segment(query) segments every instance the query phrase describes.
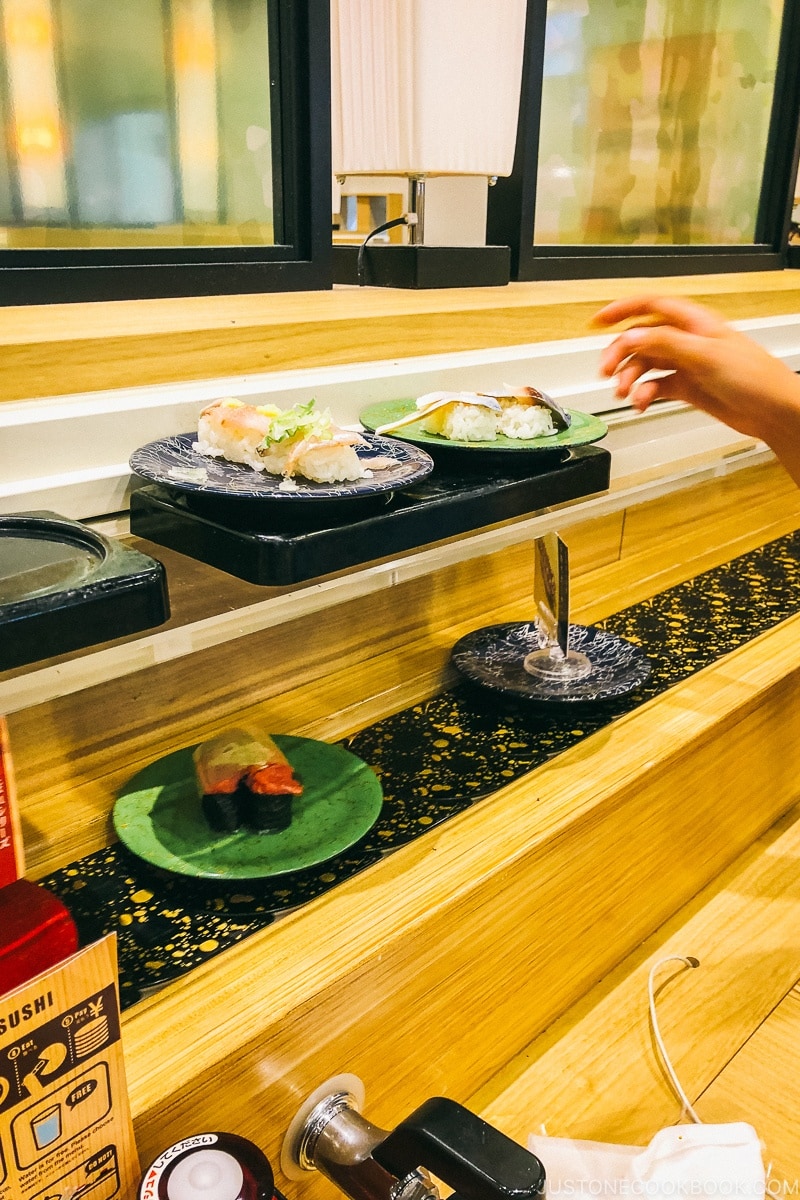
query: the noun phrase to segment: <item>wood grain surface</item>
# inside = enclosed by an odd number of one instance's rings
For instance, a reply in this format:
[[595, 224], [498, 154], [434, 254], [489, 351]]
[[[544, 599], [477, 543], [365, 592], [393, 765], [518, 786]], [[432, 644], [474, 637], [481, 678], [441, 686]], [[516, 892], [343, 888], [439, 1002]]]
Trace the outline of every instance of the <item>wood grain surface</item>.
[[[273, 1159], [295, 1106], [320, 1082], [337, 1071], [352, 1070], [366, 1083], [370, 1118], [387, 1126], [433, 1093], [465, 1100], [487, 1086], [494, 1075], [763, 834], [795, 802], [800, 765], [800, 618], [794, 618], [375, 866], [132, 1010], [125, 1032], [139, 1145], [145, 1157], [200, 1122], [214, 1128], [222, 1121], [261, 1141]], [[191, 1028], [191, 1045], [182, 1040], [166, 1058], [153, 1030]], [[331, 1194], [314, 1182], [294, 1194]], [[780, 986], [792, 983], [787, 967]]]
[[[108, 843], [113, 800], [121, 784], [149, 761], [206, 737], [232, 718], [257, 717], [273, 730], [334, 740], [436, 692], [450, 681], [449, 650], [463, 633], [492, 621], [522, 619], [530, 615], [532, 584], [529, 544], [525, 543], [375, 593], [223, 644], [12, 713], [8, 719], [15, 757], [29, 872], [36, 878]], [[573, 568], [573, 617], [588, 624], [800, 525], [800, 494], [780, 468], [770, 465], [739, 472], [643, 507], [570, 527], [568, 540]], [[196, 591], [216, 589], [238, 591], [238, 581], [193, 563], [184, 583], [177, 568], [169, 578], [177, 614], [185, 600], [190, 614], [197, 611]], [[66, 797], [72, 818], [63, 822]]]
[[749, 1121], [765, 1142], [765, 1162], [772, 1160], [775, 1177], [796, 1183], [800, 1177], [800, 1145], [796, 1133], [797, 1076], [800, 1065], [800, 995], [793, 986], [800, 972], [800, 809], [794, 808], [734, 863], [528, 1047], [471, 1100], [487, 1119], [524, 1143], [528, 1133], [545, 1131], [551, 1136], [645, 1145], [661, 1126], [682, 1121], [681, 1106], [656, 1055], [648, 1015], [647, 978], [652, 966], [667, 955], [694, 955], [701, 963], [693, 972], [674, 962], [658, 973], [657, 1008], [659, 1024], [678, 1078], [701, 1119], [706, 1122]]
[[590, 333], [590, 320], [601, 305], [615, 297], [643, 292], [688, 296], [712, 305], [728, 318], [750, 318], [800, 311], [800, 281], [793, 271], [655, 278], [514, 283], [502, 288], [441, 289], [426, 291], [342, 287], [326, 292], [241, 296], [184, 297], [174, 299], [11, 307], [4, 309], [0, 341], [0, 401], [151, 384], [545, 341]]
[[[697, 1098], [705, 1120], [724, 1121], [737, 1115], [753, 1124], [766, 1146], [765, 1158], [772, 1166], [770, 1186], [774, 1195], [797, 1195], [800, 1184], [800, 1140], [797, 1135], [798, 1076], [800, 1072], [800, 988], [796, 985], [762, 1022], [727, 1065]], [[795, 870], [784, 889], [778, 888], [783, 876], [774, 874], [762, 881], [762, 894], [774, 898], [771, 915], [774, 920], [772, 961], [776, 963], [781, 953], [794, 962], [794, 975], [800, 958], [800, 936], [795, 917], [800, 901], [798, 885], [798, 855], [796, 840], [785, 863], [774, 863], [775, 855], [767, 862], [774, 868], [794, 866]], [[751, 947], [753, 969], [758, 969], [760, 945]]]
[[[430, 1095], [443, 1093], [471, 1104], [517, 1137], [544, 1120], [550, 1132], [647, 1140], [654, 1122], [676, 1119], [675, 1104], [641, 1042], [641, 976], [649, 957], [689, 939], [705, 969], [665, 989], [662, 1021], [679, 1068], [696, 1096], [709, 1088], [797, 979], [797, 830], [793, 816], [769, 832], [798, 800], [800, 773], [800, 618], [795, 616], [482, 802], [133, 1008], [123, 1022], [126, 1062], [140, 1153], [145, 1162], [175, 1139], [209, 1128], [227, 1128], [255, 1139], [275, 1162], [287, 1123], [306, 1094], [334, 1072], [351, 1069], [366, 1082], [369, 1118], [388, 1127]], [[276, 729], [333, 739], [421, 698], [448, 682], [448, 651], [458, 636], [477, 625], [529, 614], [530, 549], [522, 544], [439, 572], [230, 643], [13, 714], [10, 722], [31, 872], [37, 876], [107, 842], [109, 812], [118, 785], [140, 765], [202, 736], [232, 714], [255, 712]], [[800, 495], [776, 466], [760, 466], [570, 530], [576, 619], [597, 619], [798, 526]], [[789, 1102], [769, 1117], [775, 1161], [790, 1170], [784, 1138]], [[285, 1188], [291, 1196], [335, 1196], [331, 1185], [314, 1178]]]

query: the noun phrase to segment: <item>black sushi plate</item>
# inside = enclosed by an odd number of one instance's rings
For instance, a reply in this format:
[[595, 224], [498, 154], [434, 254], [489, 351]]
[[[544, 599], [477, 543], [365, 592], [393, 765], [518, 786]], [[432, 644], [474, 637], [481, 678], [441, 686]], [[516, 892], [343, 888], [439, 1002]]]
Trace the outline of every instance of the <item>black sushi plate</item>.
[[163, 564], [113, 539], [107, 538], [85, 525], [49, 511], [33, 511], [0, 516], [0, 670], [11, 669], [157, 626], [170, 616]]
[[517, 466], [486, 460], [480, 465], [463, 466], [463, 458], [438, 462], [432, 475], [407, 489], [374, 497], [296, 505], [204, 496], [150, 484], [133, 492], [131, 499], [131, 532], [137, 536], [174, 549], [245, 580], [262, 585], [284, 585], [299, 582], [412, 549], [605, 490], [609, 483], [611, 457], [608, 451], [593, 444], [559, 452], [534, 466], [522, 455]]

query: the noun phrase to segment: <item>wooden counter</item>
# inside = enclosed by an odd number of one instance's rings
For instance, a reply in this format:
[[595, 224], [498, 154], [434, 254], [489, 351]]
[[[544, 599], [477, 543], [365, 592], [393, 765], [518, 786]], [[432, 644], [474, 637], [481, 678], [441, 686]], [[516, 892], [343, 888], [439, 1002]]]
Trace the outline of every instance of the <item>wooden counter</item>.
[[[800, 766], [800, 618], [796, 616], [131, 1009], [124, 1021], [124, 1041], [137, 1136], [144, 1161], [179, 1137], [210, 1128], [228, 1128], [258, 1140], [275, 1163], [287, 1123], [304, 1097], [331, 1073], [354, 1070], [367, 1084], [367, 1116], [388, 1127], [434, 1092], [465, 1102], [520, 1140], [543, 1123], [551, 1134], [642, 1142], [680, 1112], [654, 1061], [646, 1030], [646, 971], [663, 952], [696, 953], [703, 969], [667, 982], [661, 1008], [664, 1031], [689, 1094], [709, 1120], [753, 1117], [783, 1175], [800, 1174], [792, 1118], [797, 1106], [796, 1005], [800, 960], [798, 889]], [[281, 619], [120, 677], [98, 673], [81, 688], [20, 707], [10, 717], [31, 875], [38, 877], [108, 843], [110, 809], [120, 783], [151, 759], [198, 740], [235, 715], [253, 714], [277, 730], [334, 740], [434, 693], [450, 682], [449, 647], [470, 628], [529, 615], [529, 545], [521, 543], [429, 569], [317, 610], [286, 594]], [[690, 295], [740, 319], [800, 311], [800, 278], [788, 272], [674, 279], [545, 283], [434, 293], [347, 289], [311, 295], [227, 297], [3, 310], [0, 400], [151, 383], [520, 343], [579, 335], [604, 300], [643, 290]], [[589, 623], [799, 527], [800, 493], [776, 465], [761, 465], [570, 525], [574, 618]], [[218, 615], [255, 599], [248, 584], [226, 592], [212, 570], [184, 563], [187, 612]], [[289, 1196], [335, 1196], [319, 1178], [286, 1186]], [[770, 1072], [780, 1067], [785, 1094], [770, 1096]], [[756, 1074], [759, 1094], [746, 1112], [748, 1071]]]
[[[769, 833], [800, 793], [800, 617], [795, 617], [289, 917], [130, 1013], [125, 1030], [138, 1132], [145, 1154], [192, 1128], [225, 1122], [259, 1140], [275, 1159], [288, 1118], [305, 1095], [330, 1074], [351, 1069], [366, 1082], [369, 1118], [388, 1126], [430, 1094], [442, 1092], [468, 1103], [517, 1138], [544, 1122], [551, 1133], [642, 1142], [681, 1114], [651, 1055], [646, 1022], [645, 964], [667, 951], [698, 954], [704, 970], [669, 990], [662, 1013], [665, 1031], [693, 1100], [700, 1096], [800, 976], [796, 828], [792, 817]], [[699, 569], [680, 558], [693, 547], [707, 567], [780, 518], [796, 524], [797, 498], [772, 470], [760, 477], [762, 502], [753, 504], [733, 493], [683, 496], [679, 527], [667, 535], [678, 505], [630, 515], [629, 553], [593, 562], [578, 578], [579, 611], [588, 620], [650, 593]], [[378, 656], [322, 681], [324, 709], [339, 702], [342, 728], [353, 723], [357, 691], [374, 691], [380, 677], [397, 681], [379, 702], [395, 708], [436, 685], [432, 672], [467, 622], [440, 615], [412, 647]], [[192, 1029], [168, 1055], [153, 1046], [155, 1030]], [[520, 615], [520, 599], [507, 598], [481, 617], [500, 620]], [[769, 1155], [790, 1167], [793, 1153], [775, 1125]], [[330, 1186], [314, 1178], [291, 1193], [331, 1196]], [[299, 688], [295, 713], [306, 711], [315, 689]]]
[[339, 287], [330, 292], [187, 298], [5, 308], [0, 333], [0, 401], [140, 385], [537, 342], [586, 335], [592, 316], [602, 304], [618, 296], [645, 292], [688, 296], [712, 305], [729, 318], [750, 318], [800, 311], [800, 273], [791, 270], [658, 279], [551, 281], [512, 284], [502, 288], [447, 289], [427, 291]]
[[[367, 1085], [367, 1116], [388, 1127], [430, 1094], [445, 1093], [474, 1107], [517, 1138], [544, 1122], [551, 1133], [641, 1141], [680, 1113], [649, 1055], [641, 979], [645, 963], [667, 945], [700, 956], [705, 970], [671, 987], [664, 1001], [664, 1028], [694, 1100], [703, 1093], [800, 977], [794, 806], [800, 792], [800, 617], [795, 617], [686, 681], [130, 1010], [123, 1022], [127, 1067], [140, 1151], [149, 1160], [170, 1141], [205, 1128], [229, 1128], [258, 1140], [275, 1163], [287, 1123], [306, 1094], [336, 1071], [353, 1070]], [[242, 639], [223, 655], [201, 653], [14, 713], [11, 722], [31, 864], [36, 874], [105, 843], [115, 789], [137, 766], [196, 738], [244, 708], [274, 727], [333, 739], [422, 698], [448, 682], [448, 648], [469, 627], [524, 616], [529, 606], [527, 547], [516, 547], [426, 576], [409, 585]], [[575, 616], [591, 622], [800, 525], [800, 494], [775, 465], [752, 468], [573, 529]], [[279, 1181], [290, 1195], [334, 1196], [332, 1186], [313, 1176], [300, 1186]], [[793, 1160], [776, 1118], [770, 1153], [789, 1170]]]
[[681, 1121], [681, 1107], [655, 1055], [649, 1025], [647, 987], [650, 968], [667, 955], [694, 955], [701, 963], [693, 972], [672, 961], [657, 974], [659, 1024], [677, 1075], [702, 1121], [711, 1123], [750, 1122], [764, 1142], [764, 1164], [772, 1164], [772, 1195], [794, 1194], [800, 1180], [800, 1147], [796, 1132], [800, 1046], [798, 1041], [800, 952], [800, 808], [794, 807], [732, 864], [601, 981], [470, 1100], [484, 1117], [524, 1143], [529, 1132], [630, 1144], [646, 1144], [658, 1128]]

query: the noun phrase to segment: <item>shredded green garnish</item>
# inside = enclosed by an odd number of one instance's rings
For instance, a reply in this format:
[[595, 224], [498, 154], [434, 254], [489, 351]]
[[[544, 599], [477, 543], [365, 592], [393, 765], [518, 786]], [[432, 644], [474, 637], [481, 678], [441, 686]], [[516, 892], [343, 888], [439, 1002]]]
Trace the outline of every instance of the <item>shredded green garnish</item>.
[[318, 413], [315, 409], [315, 399], [304, 403], [300, 403], [274, 417], [271, 423], [270, 428], [259, 449], [267, 449], [272, 445], [293, 437], [300, 433], [303, 438], [313, 434], [324, 440], [331, 436], [333, 423], [328, 409]]

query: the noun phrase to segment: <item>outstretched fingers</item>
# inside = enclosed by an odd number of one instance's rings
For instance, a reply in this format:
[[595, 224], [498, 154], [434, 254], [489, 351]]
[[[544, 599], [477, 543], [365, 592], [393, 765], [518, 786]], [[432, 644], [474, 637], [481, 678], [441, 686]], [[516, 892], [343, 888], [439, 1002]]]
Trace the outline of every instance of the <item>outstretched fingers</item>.
[[684, 299], [648, 295], [625, 298], [608, 304], [595, 315], [592, 324], [607, 327], [629, 319], [644, 318], [650, 324], [666, 322], [678, 329], [704, 336], [718, 335], [726, 329], [724, 323], [711, 311]]
[[620, 372], [627, 360], [635, 356], [639, 364], [643, 364], [640, 374], [647, 370], [701, 369], [707, 362], [707, 349], [696, 335], [686, 333], [668, 326], [637, 327], [624, 331], [602, 352], [600, 360], [601, 373], [610, 377]]
[[633, 387], [630, 396], [632, 405], [638, 412], [644, 412], [656, 400], [669, 394], [669, 389], [664, 380], [648, 380]]
[[627, 359], [616, 373], [615, 380], [615, 396], [619, 399], [625, 399], [631, 396], [633, 390], [642, 378], [649, 372], [656, 369], [652, 363], [635, 354]]

